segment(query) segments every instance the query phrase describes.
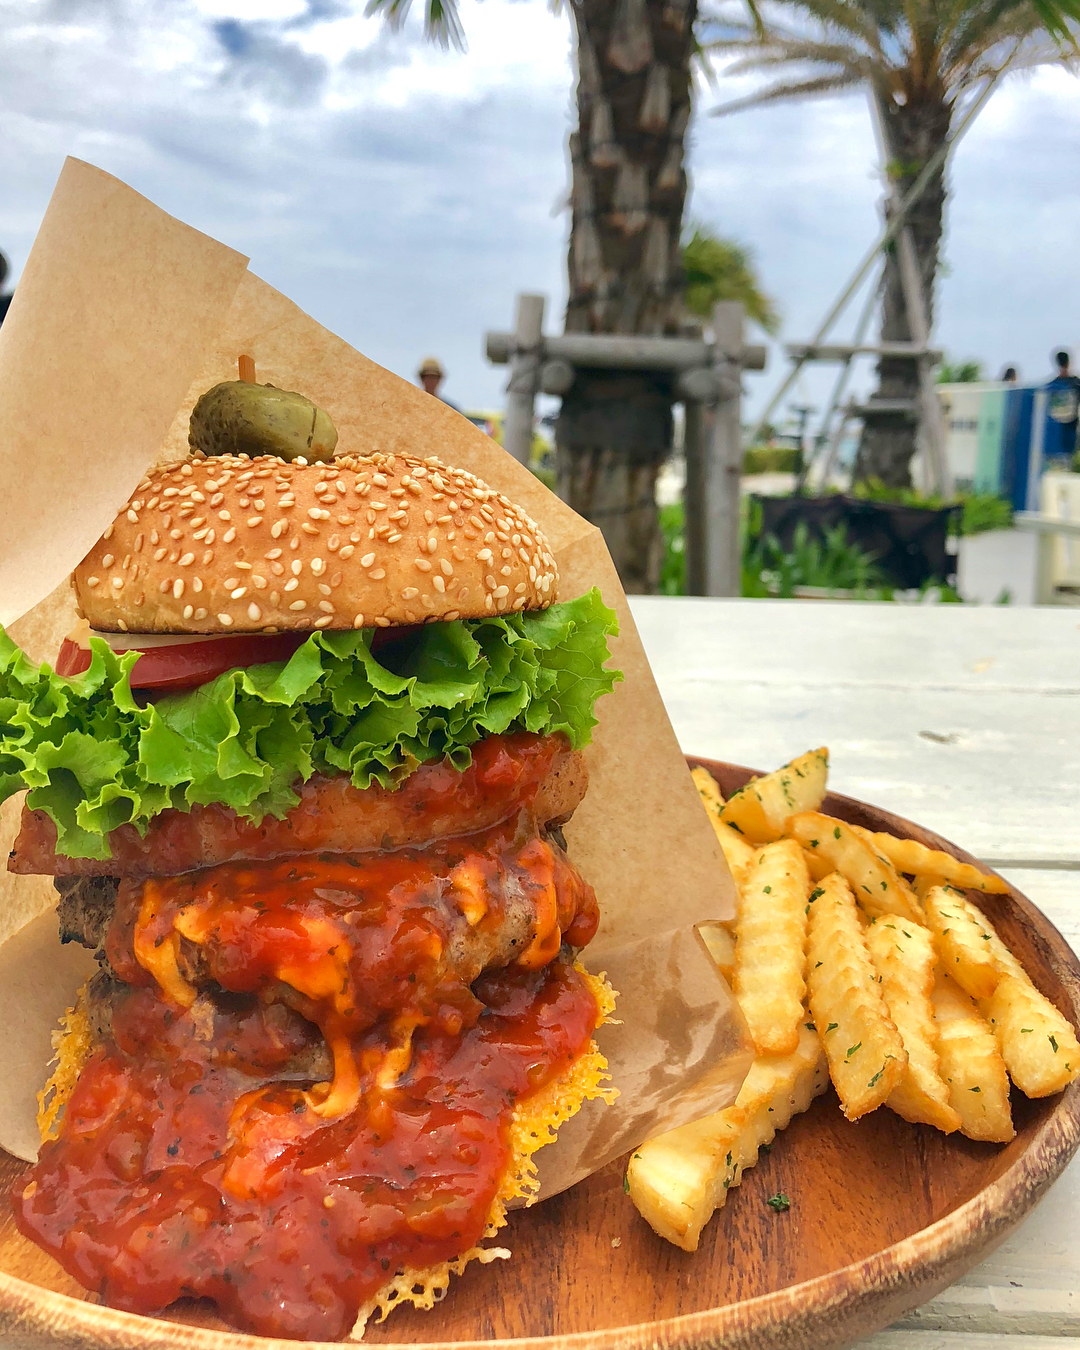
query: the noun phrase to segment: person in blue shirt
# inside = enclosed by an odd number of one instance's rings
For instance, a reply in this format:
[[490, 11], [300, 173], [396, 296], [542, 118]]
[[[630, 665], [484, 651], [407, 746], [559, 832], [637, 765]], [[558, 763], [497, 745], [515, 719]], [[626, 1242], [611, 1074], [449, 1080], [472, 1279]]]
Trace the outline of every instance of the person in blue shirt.
[[1080, 379], [1071, 373], [1069, 351], [1059, 350], [1054, 355], [1058, 373], [1048, 382], [1048, 419], [1044, 452], [1046, 469], [1067, 470], [1071, 468], [1076, 446], [1078, 417], [1080, 413]]

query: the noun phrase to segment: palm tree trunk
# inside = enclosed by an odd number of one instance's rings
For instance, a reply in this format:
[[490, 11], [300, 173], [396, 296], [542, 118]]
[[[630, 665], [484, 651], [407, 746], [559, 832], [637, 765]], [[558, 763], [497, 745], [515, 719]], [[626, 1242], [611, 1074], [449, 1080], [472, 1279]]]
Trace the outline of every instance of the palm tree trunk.
[[[951, 106], [938, 97], [900, 103], [888, 98], [880, 100], [882, 131], [887, 156], [886, 171], [900, 198], [909, 190], [922, 168], [949, 135]], [[891, 488], [911, 486], [910, 463], [916, 448], [917, 423], [914, 416], [895, 411], [866, 414], [855, 469], [856, 481], [878, 479]], [[932, 323], [934, 295], [946, 193], [943, 169], [934, 176], [907, 216], [925, 300], [928, 323]], [[881, 342], [912, 341], [912, 330], [904, 297], [897, 251], [894, 245], [886, 256], [881, 331]], [[874, 398], [910, 401], [914, 408], [919, 390], [918, 364], [912, 359], [885, 358], [878, 363], [879, 384]], [[885, 218], [891, 215], [891, 197], [886, 197]]]
[[[684, 140], [690, 116], [691, 62], [697, 0], [572, 0], [578, 59], [578, 127], [570, 139], [572, 182], [567, 332], [663, 335], [677, 333], [682, 315], [680, 237], [685, 197]], [[579, 370], [573, 388], [564, 396], [556, 427], [558, 492], [578, 512], [601, 527], [627, 592], [639, 593], [657, 590], [663, 549], [655, 500], [656, 473], [671, 449], [674, 394], [670, 378], [662, 373]]]

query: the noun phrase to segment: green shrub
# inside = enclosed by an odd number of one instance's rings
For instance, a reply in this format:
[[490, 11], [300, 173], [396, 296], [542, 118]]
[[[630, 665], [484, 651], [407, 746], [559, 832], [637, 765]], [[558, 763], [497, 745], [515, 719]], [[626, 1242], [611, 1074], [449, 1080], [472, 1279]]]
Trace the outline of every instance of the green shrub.
[[889, 488], [876, 478], [852, 485], [851, 494], [864, 500], [894, 503], [932, 509], [940, 509], [950, 505], [960, 505], [962, 509], [958, 524], [955, 520], [950, 526], [950, 534], [965, 536], [1011, 526], [1013, 509], [1009, 501], [994, 494], [965, 493], [949, 500], [937, 494], [923, 494], [912, 488]]
[[798, 473], [801, 468], [801, 453], [796, 447], [765, 446], [750, 447], [744, 453], [742, 471], [744, 475], [768, 473]]

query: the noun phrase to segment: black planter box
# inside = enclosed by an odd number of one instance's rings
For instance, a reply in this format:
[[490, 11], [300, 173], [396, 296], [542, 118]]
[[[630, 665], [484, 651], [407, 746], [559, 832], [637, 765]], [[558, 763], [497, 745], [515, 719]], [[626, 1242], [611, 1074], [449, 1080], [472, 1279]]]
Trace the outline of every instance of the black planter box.
[[936, 509], [873, 501], [837, 494], [823, 497], [752, 497], [762, 510], [762, 534], [775, 536], [785, 552], [792, 551], [796, 527], [803, 521], [811, 538], [823, 538], [825, 530], [844, 524], [848, 541], [871, 555], [891, 586], [900, 589], [916, 589], [932, 581], [956, 586], [956, 556], [946, 550], [951, 521], [961, 513], [960, 505]]

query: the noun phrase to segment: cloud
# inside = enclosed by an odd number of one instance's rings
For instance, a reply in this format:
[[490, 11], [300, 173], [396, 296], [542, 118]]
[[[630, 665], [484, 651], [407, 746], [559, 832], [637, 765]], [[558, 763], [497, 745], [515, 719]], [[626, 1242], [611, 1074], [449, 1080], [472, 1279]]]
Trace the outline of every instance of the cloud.
[[[506, 376], [481, 355], [484, 329], [510, 325], [516, 291], [538, 290], [549, 295], [549, 328], [557, 328], [565, 298], [566, 216], [551, 209], [565, 196], [572, 93], [568, 23], [539, 0], [464, 0], [468, 54], [445, 53], [424, 43], [416, 17], [397, 35], [364, 16], [358, 0], [8, 0], [0, 19], [0, 114], [4, 119], [0, 245], [21, 268], [65, 154], [79, 155], [114, 173], [179, 217], [250, 255], [253, 269], [374, 359], [410, 378], [421, 355], [435, 351], [450, 371], [447, 393], [462, 404], [498, 406]], [[959, 149], [951, 175], [946, 276], [939, 295], [939, 341], [957, 356], [978, 355], [991, 367], [1018, 361], [1026, 374], [1040, 374], [1053, 344], [1080, 342], [1076, 311], [1080, 264], [1071, 239], [1079, 192], [1071, 170], [1080, 138], [1080, 114], [1072, 78], [1059, 71], [1005, 84]], [[691, 136], [692, 214], [754, 247], [765, 286], [780, 304], [787, 338], [807, 338], [878, 229], [875, 149], [864, 100], [851, 95], [694, 122]], [[821, 404], [834, 370], [804, 380], [798, 400]], [[746, 377], [756, 407], [780, 373], [775, 357], [770, 372]]]

